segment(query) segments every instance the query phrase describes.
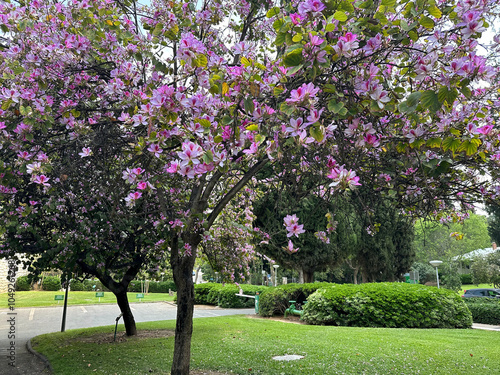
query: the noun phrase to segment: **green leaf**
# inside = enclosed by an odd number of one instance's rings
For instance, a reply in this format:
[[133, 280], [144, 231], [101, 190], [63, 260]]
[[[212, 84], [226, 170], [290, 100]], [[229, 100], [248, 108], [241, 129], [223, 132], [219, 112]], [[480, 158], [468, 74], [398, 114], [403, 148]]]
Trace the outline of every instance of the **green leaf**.
[[278, 7], [273, 7], [266, 13], [266, 17], [269, 18], [271, 18], [279, 14], [280, 12], [280, 8]]
[[434, 113], [438, 111], [441, 107], [442, 103], [439, 101], [438, 96], [435, 92], [431, 90], [426, 90], [428, 91], [423, 92], [421, 98], [421, 103], [424, 108], [429, 110]]
[[246, 129], [246, 130], [251, 131], [258, 131], [259, 128], [257, 124], [251, 124], [247, 126]]
[[396, 0], [382, 0], [381, 5], [383, 6], [394, 7], [396, 3]]
[[205, 128], [210, 128], [211, 126], [211, 125], [210, 121], [206, 119], [201, 119], [197, 118], [194, 120], [196, 124], [197, 123], [198, 123]]
[[310, 128], [310, 135], [318, 142], [322, 142], [324, 138], [325, 134], [325, 130], [323, 126], [321, 125], [317, 125]]
[[442, 143], [443, 150], [446, 151], [450, 150], [454, 153], [458, 150], [461, 145], [461, 141], [453, 137], [447, 137]]
[[332, 23], [329, 23], [325, 28], [325, 32], [330, 32], [334, 31], [336, 26]]
[[[440, 148], [442, 143], [442, 139], [440, 138], [430, 138], [426, 143], [427, 146], [433, 148]], [[437, 159], [432, 159], [435, 160]]]
[[245, 56], [241, 57], [241, 63], [246, 67], [248, 67], [252, 65], [252, 62], [245, 57], [243, 57]]
[[3, 110], [7, 110], [13, 102], [13, 101], [14, 100], [10, 99], [8, 100], [3, 103], [2, 104], [1, 109]]
[[273, 23], [273, 27], [275, 31], [279, 31], [283, 25], [284, 23], [285, 22], [281, 19], [275, 19], [275, 21]]
[[292, 39], [293, 42], [296, 43], [300, 42], [303, 38], [302, 34], [298, 33], [299, 34], [294, 35]]
[[354, 13], [354, 6], [350, 3], [352, 2], [347, 1], [343, 1], [340, 5], [340, 9], [344, 10], [345, 11], [350, 13]]
[[435, 25], [434, 21], [430, 18], [422, 15], [419, 20], [419, 24], [424, 27], [428, 29], [433, 29]]
[[418, 41], [419, 38], [418, 33], [413, 30], [409, 31], [408, 35], [414, 42]]
[[422, 95], [422, 92], [420, 91], [416, 91], [409, 95], [407, 99], [407, 103], [409, 107], [413, 107], [417, 105], [418, 105], [419, 102]]
[[294, 74], [298, 71], [303, 68], [303, 64], [300, 64], [300, 65], [293, 67], [289, 68], [287, 71], [287, 76], [290, 76]]
[[458, 95], [457, 89], [453, 88], [452, 90], [448, 89], [446, 86], [442, 86], [438, 92], [438, 98], [440, 102], [445, 102], [449, 104], [447, 105], [450, 105], [454, 102]]
[[246, 97], [248, 98], [245, 98], [244, 103], [245, 112], [250, 115], [253, 114], [255, 107], [253, 101], [254, 100], [250, 97]]
[[431, 5], [427, 10], [428, 10], [429, 14], [433, 16], [438, 19], [442, 17], [442, 13], [440, 9], [436, 6], [435, 5]]
[[18, 66], [13, 68], [13, 72], [16, 76], [21, 74], [27, 71], [21, 66]]
[[278, 33], [277, 35], [274, 43], [276, 46], [280, 46], [285, 43], [285, 39], [287, 34], [285, 33]]
[[209, 164], [213, 162], [213, 154], [211, 150], [207, 150], [203, 156], [203, 161], [207, 164]]
[[199, 54], [197, 57], [196, 62], [196, 66], [201, 67], [206, 67], [208, 63], [208, 60], [206, 56], [202, 54]]
[[335, 102], [335, 100], [333, 99], [329, 101], [327, 106], [329, 111], [334, 112], [332, 113], [338, 114], [343, 107], [344, 107], [344, 103], [342, 102]]
[[214, 137], [214, 142], [217, 143], [221, 143], [223, 140], [222, 136], [218, 135]]
[[284, 90], [284, 88], [283, 87], [275, 86], [273, 90], [273, 94], [276, 96], [280, 95]]
[[348, 17], [345, 12], [337, 10], [334, 14], [333, 17], [340, 22], [344, 22], [347, 21]]
[[283, 102], [280, 106], [280, 111], [290, 116], [294, 111], [295, 110], [294, 107], [290, 106], [285, 102]]
[[164, 26], [162, 23], [158, 23], [153, 30], [152, 33], [153, 36], [158, 36], [163, 32]]
[[477, 152], [478, 148], [481, 144], [481, 141], [478, 139], [470, 139], [472, 140], [467, 140], [462, 143], [459, 148], [458, 151], [465, 151], [467, 156], [471, 156]]
[[291, 67], [300, 65], [303, 61], [302, 50], [302, 48], [298, 48], [291, 52], [283, 58], [283, 62], [286, 67]]

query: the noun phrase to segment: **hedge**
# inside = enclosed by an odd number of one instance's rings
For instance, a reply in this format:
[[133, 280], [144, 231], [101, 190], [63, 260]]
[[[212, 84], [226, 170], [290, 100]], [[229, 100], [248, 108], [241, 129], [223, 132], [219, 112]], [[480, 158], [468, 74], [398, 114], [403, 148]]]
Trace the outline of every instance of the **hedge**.
[[28, 276], [21, 276], [17, 278], [15, 286], [16, 291], [30, 291], [31, 289], [31, 284], [28, 278]]
[[500, 325], [500, 300], [491, 298], [473, 298], [465, 298], [463, 299], [470, 311], [472, 315], [473, 322], [478, 323], [496, 325]]
[[473, 274], [460, 274], [460, 279], [462, 284], [465, 285], [473, 284], [472, 275]]
[[216, 305], [225, 308], [238, 308], [253, 307], [256, 301], [252, 298], [239, 297], [235, 295], [239, 292], [240, 287], [245, 295], [256, 295], [257, 292], [261, 292], [269, 287], [263, 286], [258, 286], [246, 284], [240, 284], [239, 286], [231, 284], [207, 283], [195, 284], [195, 304], [201, 304]]
[[48, 291], [59, 291], [61, 288], [61, 280], [59, 277], [55, 276], [45, 276], [43, 279], [42, 288], [43, 290]]
[[264, 316], [283, 315], [285, 311], [289, 306], [289, 301], [293, 300], [300, 304], [302, 304], [307, 298], [310, 295], [320, 288], [325, 288], [334, 285], [334, 284], [324, 282], [320, 283], [312, 283], [302, 284], [292, 283], [269, 288], [260, 296], [259, 307], [259, 315]]
[[460, 296], [452, 291], [447, 289], [402, 283], [369, 283], [357, 285], [352, 284], [334, 285], [317, 291], [308, 298], [308, 302], [304, 307], [303, 320], [310, 324], [369, 327], [420, 328], [470, 328], [472, 324], [472, 315]]

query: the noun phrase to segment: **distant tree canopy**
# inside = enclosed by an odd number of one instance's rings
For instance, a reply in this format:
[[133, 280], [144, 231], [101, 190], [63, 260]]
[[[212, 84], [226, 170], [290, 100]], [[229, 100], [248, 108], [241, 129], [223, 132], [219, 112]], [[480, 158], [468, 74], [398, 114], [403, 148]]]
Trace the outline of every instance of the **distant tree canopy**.
[[417, 222], [415, 226], [415, 238], [416, 256], [417, 260], [424, 263], [434, 259], [446, 260], [459, 255], [465, 254], [474, 250], [490, 247], [491, 245], [490, 235], [488, 233], [488, 226], [486, 217], [481, 215], [471, 214], [469, 218], [465, 219], [463, 223], [454, 223], [444, 224], [433, 222]]
[[[358, 281], [357, 275], [361, 274], [363, 282], [376, 281], [396, 280], [408, 271], [414, 259], [413, 234], [413, 227], [408, 219], [404, 217], [386, 201], [382, 199], [369, 199], [372, 203], [368, 209], [364, 204], [368, 198], [354, 199], [359, 195], [364, 195], [363, 189], [359, 189], [353, 197], [339, 197], [331, 201], [313, 194], [301, 195], [285, 187], [269, 190], [254, 204], [254, 212], [257, 218], [255, 224], [270, 235], [269, 243], [259, 245], [259, 251], [275, 260], [281, 265], [298, 271], [303, 274], [304, 283], [312, 281], [314, 272], [335, 268], [347, 263], [354, 271], [354, 282]], [[288, 240], [283, 222], [285, 215], [292, 212], [300, 218], [305, 232], [298, 239], [294, 238], [294, 243], [298, 249], [290, 250], [287, 245]], [[337, 228], [330, 233], [320, 232], [330, 224]]]

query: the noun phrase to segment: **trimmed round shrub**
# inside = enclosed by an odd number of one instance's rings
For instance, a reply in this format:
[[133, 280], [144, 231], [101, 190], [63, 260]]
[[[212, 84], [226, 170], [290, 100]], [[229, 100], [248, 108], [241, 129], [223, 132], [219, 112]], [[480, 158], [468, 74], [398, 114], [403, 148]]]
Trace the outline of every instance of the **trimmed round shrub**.
[[465, 298], [463, 299], [472, 314], [472, 318], [473, 322], [478, 323], [496, 325], [500, 325], [500, 300], [491, 298]]
[[323, 282], [321, 283], [310, 283], [304, 284], [292, 283], [269, 288], [260, 296], [259, 305], [259, 315], [266, 316], [283, 315], [285, 311], [290, 305], [289, 301], [293, 300], [302, 305], [310, 295], [320, 289], [335, 285], [335, 284]]
[[327, 288], [321, 289], [309, 296], [308, 302], [304, 307], [303, 320], [311, 324], [368, 327], [419, 328], [470, 328], [472, 324], [472, 315], [460, 296], [451, 290], [403, 283], [369, 283], [357, 285], [352, 284], [334, 285]]
[[16, 291], [27, 291], [31, 290], [31, 284], [28, 278], [28, 276], [21, 276], [17, 278], [15, 286]]
[[151, 293], [168, 293], [169, 289], [175, 292], [176, 290], [175, 282], [172, 280], [168, 281], [166, 281], [160, 282], [152, 281], [150, 282], [148, 292]]
[[48, 291], [59, 291], [61, 288], [61, 280], [59, 277], [55, 276], [45, 276], [43, 280], [42, 287], [43, 290]]
[[85, 285], [84, 282], [74, 279], [73, 278], [70, 282], [70, 287], [71, 291], [86, 291]]

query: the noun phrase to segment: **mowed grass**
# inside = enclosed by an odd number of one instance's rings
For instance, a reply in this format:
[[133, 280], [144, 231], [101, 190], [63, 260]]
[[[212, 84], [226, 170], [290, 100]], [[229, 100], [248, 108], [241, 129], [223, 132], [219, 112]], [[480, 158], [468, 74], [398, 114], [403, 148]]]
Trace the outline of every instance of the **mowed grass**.
[[[232, 316], [227, 317], [195, 319], [192, 346], [191, 370], [208, 370], [241, 374], [295, 375], [350, 374], [500, 374], [500, 332], [475, 330], [400, 329], [362, 328], [300, 325], [265, 319]], [[174, 337], [158, 338], [130, 338], [123, 342], [95, 343], [85, 337], [105, 332], [112, 335], [114, 326], [41, 335], [31, 340], [35, 348], [49, 359], [56, 375], [70, 374], [75, 375], [92, 373], [125, 375], [146, 374], [169, 374], [173, 349]], [[138, 323], [139, 330], [175, 329], [175, 321]], [[276, 361], [271, 358], [287, 354], [301, 355], [305, 358], [295, 361]]]
[[[26, 307], [55, 306], [64, 304], [64, 301], [59, 301], [55, 300], [55, 295], [65, 295], [63, 291], [58, 292], [50, 291], [19, 291], [15, 293], [15, 308]], [[111, 303], [116, 303], [116, 298], [112, 292], [104, 292], [104, 297], [100, 298], [96, 297], [96, 292], [70, 291], [68, 295], [68, 305], [81, 305], [88, 304]], [[175, 298], [167, 293], [152, 293], [146, 294], [144, 298], [140, 300], [136, 297], [137, 293], [127, 293], [129, 302], [138, 302], [173, 301]], [[0, 308], [8, 308], [8, 302], [10, 295], [6, 293], [0, 293]]]

